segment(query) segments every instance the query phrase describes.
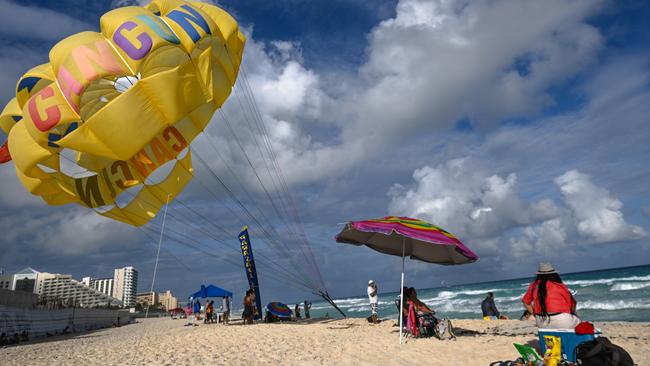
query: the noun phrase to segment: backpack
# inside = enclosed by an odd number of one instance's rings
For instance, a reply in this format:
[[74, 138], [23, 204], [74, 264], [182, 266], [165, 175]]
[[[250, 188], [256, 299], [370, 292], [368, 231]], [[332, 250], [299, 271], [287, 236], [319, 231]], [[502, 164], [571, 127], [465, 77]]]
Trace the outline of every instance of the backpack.
[[443, 340], [450, 339], [455, 340], [456, 337], [453, 326], [450, 320], [445, 319], [441, 319], [436, 322], [434, 329], [435, 331], [434, 335], [439, 339]]
[[584, 342], [577, 346], [575, 350], [577, 364], [585, 366], [633, 366], [635, 365], [629, 353], [619, 346], [612, 344], [610, 340], [604, 337], [598, 337], [595, 340]]

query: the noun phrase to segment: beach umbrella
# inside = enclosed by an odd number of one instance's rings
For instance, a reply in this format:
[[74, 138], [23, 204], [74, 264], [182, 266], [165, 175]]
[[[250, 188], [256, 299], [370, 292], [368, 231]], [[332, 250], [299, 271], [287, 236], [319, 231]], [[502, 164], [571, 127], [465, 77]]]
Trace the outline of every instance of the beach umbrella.
[[287, 305], [279, 302], [272, 302], [268, 304], [267, 303], [267, 308], [270, 313], [280, 318], [290, 318], [292, 314], [292, 312]]
[[233, 296], [232, 292], [223, 289], [218, 287], [211, 284], [207, 286], [202, 284], [200, 290], [189, 296], [190, 299], [198, 298], [221, 297], [231, 297]]
[[[412, 259], [420, 260], [425, 262], [446, 265], [455, 265], [471, 263], [478, 260], [478, 256], [474, 253], [452, 234], [439, 227], [421, 220], [405, 217], [388, 216], [383, 218], [370, 220], [349, 222], [336, 237], [337, 242], [360, 246], [364, 245], [379, 252], [402, 257], [400, 309], [403, 308], [404, 264], [404, 259], [407, 255]], [[400, 344], [402, 341], [402, 325], [403, 320], [400, 313]]]

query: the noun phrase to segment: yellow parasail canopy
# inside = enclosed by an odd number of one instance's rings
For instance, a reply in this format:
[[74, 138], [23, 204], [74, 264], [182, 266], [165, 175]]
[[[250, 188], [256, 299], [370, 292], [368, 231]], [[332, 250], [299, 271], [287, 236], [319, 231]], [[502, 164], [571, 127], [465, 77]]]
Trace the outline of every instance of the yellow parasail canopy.
[[[5, 107], [0, 116], [0, 126], [8, 135], [8, 143], [0, 147], [0, 162], [13, 160], [18, 178], [28, 191], [41, 197], [50, 205], [77, 203], [93, 209], [100, 214], [136, 226], [143, 225], [153, 218], [168, 198], [175, 198], [193, 176], [190, 145], [230, 94], [237, 77], [246, 40], [234, 19], [219, 7], [205, 3], [176, 0], [154, 0], [145, 7], [124, 7], [105, 13], [100, 20], [100, 32], [81, 32], [62, 40], [49, 51], [49, 63], [34, 67], [20, 78], [16, 87], [16, 96]], [[167, 177], [153, 184], [149, 178], [160, 166], [172, 165]], [[67, 159], [83, 170], [77, 174], [63, 172]]]

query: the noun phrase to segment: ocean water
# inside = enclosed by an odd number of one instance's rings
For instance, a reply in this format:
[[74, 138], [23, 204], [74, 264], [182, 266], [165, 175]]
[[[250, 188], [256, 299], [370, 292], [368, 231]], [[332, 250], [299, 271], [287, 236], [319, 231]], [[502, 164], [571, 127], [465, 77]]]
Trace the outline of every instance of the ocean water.
[[[561, 275], [564, 282], [574, 294], [578, 304], [577, 308], [578, 314], [583, 320], [594, 321], [643, 321], [650, 322], [650, 265], [642, 266], [568, 274]], [[523, 312], [522, 297], [533, 277], [519, 279], [426, 289], [417, 289], [419, 299], [436, 311], [439, 317], [448, 318], [482, 318], [480, 303], [490, 291], [494, 293], [496, 305], [500, 312], [511, 318], [519, 318]], [[335, 299], [336, 304], [350, 317], [368, 317], [370, 313], [368, 297], [364, 294], [363, 296]], [[381, 318], [397, 318], [397, 308], [394, 302], [399, 293], [380, 293], [378, 311]], [[336, 310], [324, 301], [313, 301], [311, 311], [313, 317], [328, 315], [332, 317], [341, 316]]]

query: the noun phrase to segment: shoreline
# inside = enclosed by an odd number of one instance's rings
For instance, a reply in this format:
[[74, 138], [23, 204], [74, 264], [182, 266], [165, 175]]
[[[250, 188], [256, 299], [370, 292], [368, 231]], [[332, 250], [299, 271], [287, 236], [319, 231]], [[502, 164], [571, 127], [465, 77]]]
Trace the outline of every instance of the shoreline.
[[[407, 338], [405, 344], [399, 345], [399, 329], [393, 320], [386, 320], [376, 325], [370, 324], [364, 319], [355, 318], [341, 319], [314, 319], [271, 324], [261, 323], [246, 327], [238, 320], [229, 325], [201, 323], [193, 327], [186, 327], [187, 319], [151, 318], [139, 319], [137, 323], [123, 326], [36, 340], [21, 344], [0, 348], [0, 364], [15, 365], [66, 365], [73, 364], [96, 365], [192, 365], [196, 364], [247, 365], [305, 364], [312, 365], [402, 365], [406, 364], [449, 365], [485, 365], [498, 360], [513, 360], [518, 357], [513, 342], [538, 346], [536, 329], [532, 321], [493, 321], [458, 319], [452, 321], [458, 336], [457, 341], [443, 341], [432, 338]], [[613, 343], [624, 347], [639, 365], [650, 364], [650, 322], [594, 322]]]

